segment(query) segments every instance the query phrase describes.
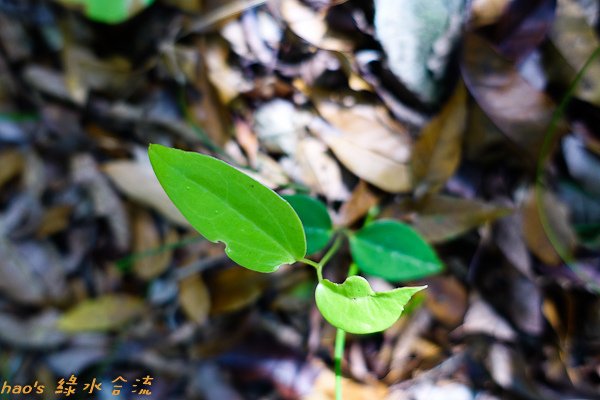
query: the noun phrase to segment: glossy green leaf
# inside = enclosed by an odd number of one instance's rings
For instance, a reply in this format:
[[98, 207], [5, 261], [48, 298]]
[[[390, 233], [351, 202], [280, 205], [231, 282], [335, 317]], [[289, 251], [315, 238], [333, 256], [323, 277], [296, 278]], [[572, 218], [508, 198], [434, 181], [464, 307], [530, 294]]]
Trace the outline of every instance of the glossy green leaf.
[[301, 221], [291, 206], [276, 193], [222, 161], [206, 155], [178, 150], [158, 145], [150, 145], [149, 155], [155, 174], [167, 194], [191, 225], [210, 241], [226, 243], [226, 254], [234, 261], [244, 267], [261, 272], [273, 272], [282, 264], [294, 262], [304, 257], [306, 250], [306, 241]]
[[81, 8], [86, 16], [90, 19], [100, 22], [111, 24], [121, 23], [139, 12], [146, 7], [154, 2], [154, 0], [57, 0], [61, 3], [67, 6]]
[[307, 254], [310, 255], [321, 251], [331, 239], [333, 235], [333, 229], [332, 222], [326, 207], [323, 203], [307, 195], [295, 194], [282, 197], [289, 202], [299, 216], [302, 222], [306, 236], [307, 246]]
[[433, 250], [416, 231], [407, 225], [396, 221], [388, 220], [379, 220], [363, 228], [350, 238], [350, 246], [353, 259], [364, 273], [395, 282], [417, 279], [440, 272], [443, 267], [441, 262]]
[[337, 284], [325, 279], [318, 284], [315, 294], [316, 304], [324, 318], [334, 326], [348, 332], [356, 334], [367, 334], [381, 331], [386, 329], [396, 322], [403, 312], [404, 307], [415, 293], [425, 288], [425, 286], [417, 287], [406, 287], [384, 292], [373, 292], [367, 280], [359, 276], [350, 276], [343, 284]]

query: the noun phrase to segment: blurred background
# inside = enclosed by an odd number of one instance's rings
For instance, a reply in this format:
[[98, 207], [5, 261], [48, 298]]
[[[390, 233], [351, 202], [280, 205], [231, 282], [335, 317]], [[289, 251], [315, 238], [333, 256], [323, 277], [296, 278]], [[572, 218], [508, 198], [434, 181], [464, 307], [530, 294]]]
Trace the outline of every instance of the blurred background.
[[[429, 285], [394, 326], [381, 334], [348, 336], [343, 366], [345, 399], [396, 399], [401, 400], [600, 399], [600, 70], [597, 1], [581, 0], [257, 0], [0, 0], [0, 383], [4, 399], [332, 399], [334, 395], [333, 346], [336, 330], [322, 319], [314, 304], [315, 275], [306, 266], [284, 266], [273, 274], [261, 274], [236, 266], [225, 256], [221, 246], [202, 239], [171, 204], [156, 180], [147, 157], [147, 145], [154, 143], [211, 154], [243, 170], [279, 193], [305, 192], [325, 202], [336, 227], [359, 228], [367, 215], [409, 222], [436, 250], [446, 267], [443, 273], [411, 283]], [[325, 277], [341, 282], [349, 266], [347, 243], [325, 269]], [[375, 290], [388, 290], [400, 284], [368, 277]], [[17, 386], [31, 385], [33, 393], [15, 392]]]

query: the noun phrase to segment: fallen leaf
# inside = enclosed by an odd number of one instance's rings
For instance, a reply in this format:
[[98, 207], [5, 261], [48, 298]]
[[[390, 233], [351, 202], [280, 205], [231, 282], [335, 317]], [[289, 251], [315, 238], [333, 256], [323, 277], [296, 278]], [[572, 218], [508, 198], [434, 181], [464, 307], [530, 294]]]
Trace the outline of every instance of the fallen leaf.
[[[563, 66], [562, 72], [563, 76], [557, 76], [556, 79], [560, 80], [563, 86], [567, 87], [584, 65], [592, 54], [600, 45], [600, 41], [594, 28], [588, 23], [585, 12], [578, 2], [570, 0], [558, 0], [555, 20], [549, 32], [549, 37], [561, 56], [553, 59], [555, 67], [549, 72], [559, 71], [556, 66]], [[597, 80], [600, 75], [600, 60], [595, 59], [585, 72], [580, 83], [576, 88], [576, 96], [599, 106], [600, 102], [600, 85]]]
[[25, 165], [24, 158], [21, 153], [15, 150], [5, 150], [0, 153], [0, 189], [9, 181], [21, 173]]
[[518, 337], [514, 330], [489, 304], [477, 297], [472, 297], [469, 307], [465, 316], [463, 325], [459, 328], [460, 332], [467, 334], [484, 334], [495, 338], [502, 341], [512, 342]]
[[413, 177], [416, 186], [415, 194], [418, 198], [425, 194], [439, 191], [447, 180], [453, 175], [460, 161], [462, 152], [462, 139], [466, 124], [466, 103], [467, 97], [465, 88], [461, 81], [456, 88], [454, 93], [439, 114], [430, 121], [422, 130], [419, 137], [414, 146], [412, 156]]
[[58, 322], [59, 329], [68, 332], [97, 331], [106, 331], [115, 330], [136, 319], [143, 315], [147, 310], [144, 301], [139, 298], [127, 295], [119, 294], [109, 294], [93, 299], [86, 300], [78, 304], [63, 315]]
[[149, 162], [145, 163], [134, 161], [117, 160], [108, 162], [102, 165], [102, 169], [122, 192], [133, 200], [156, 210], [172, 222], [180, 226], [187, 227], [190, 225], [173, 204], [160, 185], [155, 175]]
[[291, 155], [295, 154], [298, 142], [304, 135], [306, 131], [306, 126], [311, 117], [308, 113], [297, 108], [291, 102], [281, 99], [275, 99], [260, 106], [256, 111], [254, 115], [254, 129], [261, 144], [269, 151]]
[[250, 91], [254, 88], [251, 81], [246, 79], [241, 71], [227, 63], [227, 47], [218, 42], [209, 41], [205, 47], [204, 57], [209, 80], [216, 89], [220, 99], [223, 104], [228, 104], [241, 93]]
[[429, 243], [438, 243], [450, 240], [475, 228], [489, 222], [507, 215], [511, 212], [511, 209], [504, 207], [482, 202], [477, 200], [462, 199], [443, 195], [434, 195], [425, 200], [414, 220], [413, 227], [426, 238]]
[[159, 276], [167, 269], [171, 261], [172, 255], [172, 249], [160, 247], [176, 242], [178, 238], [176, 231], [170, 229], [163, 240], [151, 215], [142, 209], [134, 211], [133, 220], [133, 242], [132, 247], [135, 257], [133, 264], [133, 269], [136, 275], [145, 280], [150, 280]]
[[[542, 144], [544, 140], [555, 108], [553, 101], [544, 93], [537, 90], [526, 81], [511, 62], [504, 58], [483, 38], [471, 33], [466, 35], [464, 46], [463, 58], [461, 65], [464, 79], [468, 89], [479, 105], [494, 123], [508, 138], [537, 159]], [[559, 125], [558, 133], [564, 132], [564, 125]]]
[[530, 189], [522, 206], [523, 226], [524, 239], [531, 251], [546, 264], [556, 266], [562, 262], [562, 257], [570, 257], [573, 253], [576, 243], [576, 236], [570, 225], [567, 208], [554, 194], [541, 188], [537, 189]]
[[349, 227], [361, 218], [366, 215], [369, 210], [380, 202], [382, 196], [370, 189], [368, 184], [365, 181], [361, 180], [354, 189], [349, 200], [343, 203], [338, 214], [335, 216], [334, 221], [336, 225]]
[[[106, 218], [113, 234], [114, 241], [119, 249], [125, 249], [129, 246], [131, 233], [129, 227], [128, 216], [121, 200], [104, 175], [98, 169], [97, 163], [90, 154], [85, 153], [77, 155], [71, 159], [71, 168], [74, 181], [85, 188], [89, 193], [93, 203], [95, 215]], [[133, 180], [127, 184], [131, 187], [138, 185], [140, 181]]]
[[468, 296], [465, 286], [456, 279], [450, 276], [444, 277], [429, 277], [426, 282], [428, 287], [425, 303], [433, 316], [447, 326], [451, 328], [456, 327], [462, 322], [468, 306]]
[[21, 349], [48, 351], [57, 347], [65, 343], [68, 339], [67, 335], [57, 329], [58, 313], [54, 310], [47, 310], [42, 313], [26, 319], [7, 313], [0, 313], [0, 325], [3, 327], [0, 330], [0, 339], [2, 342]]
[[206, 277], [206, 284], [210, 289], [211, 298], [210, 302], [211, 306], [210, 315], [217, 315], [236, 311], [254, 303], [261, 296], [266, 284], [266, 280], [265, 275], [243, 268], [234, 266], [229, 268], [218, 270]]
[[325, 141], [342, 164], [359, 177], [372, 184], [384, 190], [391, 192], [408, 192], [412, 186], [409, 162], [411, 146], [411, 141], [406, 131], [400, 130], [396, 124], [379, 109], [366, 105], [356, 105], [349, 109], [340, 107], [332, 103], [320, 103], [317, 107], [324, 119], [331, 124], [331, 128], [318, 123], [311, 124], [311, 129], [316, 130], [320, 137]]
[[73, 208], [71, 205], [66, 204], [62, 205], [57, 205], [50, 208], [45, 211], [36, 232], [37, 237], [44, 238], [64, 230], [69, 226], [71, 216]]
[[179, 302], [186, 316], [200, 326], [207, 320], [211, 307], [209, 291], [202, 278], [198, 273], [187, 277], [180, 281], [179, 286]]
[[474, 28], [478, 28], [496, 23], [504, 13], [511, 0], [474, 0], [471, 5], [469, 25]]
[[297, 0], [284, 0], [286, 1], [277, 2], [280, 8], [279, 10], [284, 20], [296, 35], [318, 48], [339, 51], [350, 51], [352, 48], [352, 43], [345, 40], [332, 34], [326, 22], [326, 14], [327, 8], [316, 11]]
[[[370, 385], [358, 383], [348, 378], [342, 378], [342, 391], [344, 400], [364, 400], [381, 399], [386, 398], [389, 392], [387, 387], [381, 383], [377, 383]], [[335, 375], [329, 368], [323, 368], [313, 384], [311, 392], [303, 397], [304, 400], [329, 400], [335, 398]]]
[[305, 184], [317, 193], [322, 195], [331, 201], [342, 201], [348, 199], [349, 193], [342, 181], [342, 173], [339, 165], [327, 151], [327, 147], [320, 141], [311, 137], [307, 137], [299, 142], [296, 154], [295, 165], [298, 170], [297, 180]]

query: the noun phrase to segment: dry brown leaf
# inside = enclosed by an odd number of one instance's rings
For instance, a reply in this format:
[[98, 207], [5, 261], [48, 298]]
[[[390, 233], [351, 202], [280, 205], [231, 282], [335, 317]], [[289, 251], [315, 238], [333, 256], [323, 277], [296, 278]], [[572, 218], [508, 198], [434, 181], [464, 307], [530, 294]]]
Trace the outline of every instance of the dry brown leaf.
[[0, 189], [10, 180], [19, 174], [23, 170], [24, 164], [24, 159], [23, 155], [19, 152], [15, 150], [5, 150], [0, 153]]
[[[195, 85], [201, 92], [202, 96], [195, 102], [189, 101], [189, 110], [188, 118], [193, 119], [195, 123], [201, 126], [214, 143], [221, 147], [230, 139], [232, 122], [231, 115], [222, 103], [217, 90], [208, 77], [207, 70], [206, 60], [200, 63], [200, 70], [197, 74]], [[200, 40], [197, 51], [203, 54], [206, 48], [205, 42]]]
[[298, 143], [296, 155], [296, 164], [299, 170], [299, 176], [294, 176], [299, 180], [321, 195], [332, 201], [342, 201], [348, 199], [349, 193], [343, 183], [341, 169], [337, 162], [327, 153], [327, 147], [320, 141], [310, 137], [306, 137]]
[[228, 48], [220, 42], [213, 41], [209, 41], [205, 47], [204, 57], [209, 79], [216, 89], [220, 99], [223, 104], [227, 104], [239, 95], [240, 93], [249, 91], [253, 89], [253, 83], [245, 78], [242, 72], [227, 63]]
[[216, 315], [235, 311], [243, 308], [255, 302], [261, 295], [266, 285], [266, 275], [235, 266], [228, 268], [215, 271], [215, 274], [206, 277], [206, 284], [210, 288], [211, 300], [211, 314]]
[[13, 347], [32, 350], [45, 351], [58, 347], [65, 343], [68, 339], [67, 335], [57, 329], [58, 311], [51, 309], [47, 310], [30, 318], [24, 319], [22, 315], [16, 315], [4, 312], [0, 313], [0, 339], [3, 343]]
[[468, 305], [468, 299], [466, 289], [457, 279], [450, 276], [439, 276], [427, 279], [428, 290], [428, 294], [426, 298], [426, 304], [432, 315], [448, 327], [456, 327], [462, 322]]
[[[591, 55], [600, 45], [600, 41], [594, 28], [587, 23], [585, 12], [576, 1], [568, 0], [559, 0], [557, 4], [556, 17], [549, 33], [550, 39], [565, 60], [556, 60], [559, 66], [561, 61], [567, 63], [568, 75], [564, 77], [563, 85], [568, 86], [575, 76], [577, 72], [581, 70]], [[576, 89], [576, 96], [588, 101], [596, 105], [600, 105], [600, 62], [597, 58], [586, 70], [579, 85]]]
[[240, 146], [244, 151], [248, 159], [248, 162], [251, 167], [255, 168], [257, 163], [257, 156], [259, 149], [259, 144], [258, 139], [256, 135], [252, 130], [250, 126], [246, 121], [240, 120], [235, 120], [235, 135], [236, 139]]
[[471, 300], [468, 310], [465, 316], [463, 325], [459, 327], [459, 331], [465, 334], [485, 334], [503, 341], [513, 341], [517, 338], [517, 334], [507, 321], [500, 316], [489, 304], [478, 297], [474, 296]]
[[433, 195], [426, 200], [415, 219], [413, 226], [419, 232], [431, 243], [438, 243], [452, 239], [472, 229], [489, 222], [507, 215], [511, 212], [511, 209], [475, 200], [464, 199], [441, 195]]
[[404, 131], [380, 109], [365, 105], [356, 105], [351, 108], [343, 108], [331, 103], [318, 103], [317, 109], [320, 113], [331, 125], [334, 129], [329, 128], [320, 124], [313, 124], [312, 128], [318, 132], [323, 140], [327, 143], [341, 163], [360, 178], [384, 190], [391, 192], [405, 192], [411, 189], [411, 173], [409, 163], [411, 143], [408, 134]]
[[0, 293], [4, 296], [11, 299], [16, 302], [24, 304], [40, 304], [47, 300], [46, 291], [42, 282], [36, 275], [34, 266], [31, 265], [30, 261], [16, 245], [7, 239], [0, 238], [0, 270], [1, 279], [0, 280]]
[[[122, 201], [107, 179], [98, 169], [97, 163], [90, 154], [84, 153], [76, 156], [71, 159], [71, 168], [73, 176], [75, 182], [83, 186], [88, 190], [93, 201], [95, 214], [107, 219], [112, 232], [113, 239], [117, 247], [124, 250], [129, 246], [130, 242], [131, 233], [127, 214]], [[128, 184], [134, 186], [140, 182], [133, 180]]]
[[43, 238], [61, 231], [68, 227], [72, 210], [72, 205], [57, 205], [45, 210], [36, 232], [37, 237]]
[[102, 166], [103, 171], [107, 174], [117, 187], [128, 197], [135, 201], [148, 206], [156, 210], [173, 222], [180, 226], [188, 227], [189, 223], [187, 221], [167, 196], [154, 174], [150, 163], [144, 163], [133, 161], [111, 161]]
[[460, 162], [462, 151], [462, 139], [466, 124], [466, 104], [467, 96], [465, 88], [461, 81], [456, 88], [454, 93], [438, 115], [433, 118], [422, 130], [419, 138], [413, 147], [412, 159], [413, 175], [416, 187], [415, 193], [418, 198], [426, 193], [436, 192], [440, 190], [448, 179], [453, 175]]
[[[508, 138], [533, 156], [537, 157], [542, 144], [545, 138], [555, 107], [553, 100], [543, 92], [534, 87], [522, 77], [514, 64], [502, 56], [488, 41], [477, 35], [472, 33], [465, 36], [463, 58], [461, 65], [464, 81], [471, 94], [487, 115], [504, 134]], [[565, 126], [559, 123], [559, 131], [564, 131]]]
[[[361, 384], [347, 378], [342, 378], [342, 391], [344, 400], [365, 400], [382, 399], [386, 397], [389, 392], [387, 387], [383, 383], [378, 383], [371, 385]], [[335, 375], [329, 368], [323, 368], [316, 379], [313, 385], [313, 389], [311, 393], [303, 397], [304, 400], [331, 400], [335, 398]]]
[[470, 24], [473, 28], [477, 28], [493, 24], [498, 21], [505, 11], [511, 0], [474, 0], [471, 5]]
[[536, 193], [536, 189], [532, 188], [528, 193], [522, 207], [523, 229], [524, 238], [530, 250], [541, 260], [546, 264], [555, 266], [561, 264], [563, 256], [570, 256], [573, 252], [577, 242], [576, 235], [569, 222], [568, 209], [555, 195], [548, 191], [541, 189], [541, 193]]
[[169, 230], [166, 236], [163, 240], [150, 214], [143, 210], [139, 209], [135, 211], [133, 218], [133, 241], [132, 250], [137, 256], [133, 263], [133, 269], [136, 275], [145, 280], [150, 280], [162, 274], [168, 267], [172, 257], [172, 249], [159, 249], [160, 247], [178, 241], [178, 236], [175, 230]]
[[196, 274], [191, 276], [187, 277], [180, 281], [179, 286], [179, 302], [184, 312], [189, 319], [200, 325], [204, 323], [207, 320], [211, 306], [210, 301], [210, 294], [200, 274]]
[[284, 20], [292, 31], [298, 36], [314, 46], [322, 49], [340, 51], [348, 51], [352, 50], [352, 44], [348, 41], [332, 35], [328, 28], [326, 21], [326, 8], [319, 11], [314, 10], [297, 0], [284, 0], [278, 2], [279, 10]]
[[339, 212], [334, 219], [335, 224], [341, 226], [350, 226], [366, 215], [368, 211], [379, 203], [381, 196], [373, 191], [366, 182], [361, 180], [354, 189], [349, 200], [342, 205]]
[[130, 93], [137, 85], [141, 83], [144, 76], [143, 71], [144, 67], [139, 71], [134, 71], [130, 63], [126, 58], [120, 57], [114, 57], [107, 59], [100, 59], [93, 54], [90, 50], [71, 43], [71, 40], [67, 40], [64, 53], [65, 77], [65, 83], [73, 99], [78, 103], [84, 104], [87, 99], [90, 90], [96, 90], [108, 93]]
[[127, 295], [119, 294], [113, 294], [83, 301], [67, 312], [61, 317], [58, 323], [59, 329], [70, 332], [97, 331], [115, 330], [143, 315], [146, 311], [146, 307], [144, 301], [139, 298]]

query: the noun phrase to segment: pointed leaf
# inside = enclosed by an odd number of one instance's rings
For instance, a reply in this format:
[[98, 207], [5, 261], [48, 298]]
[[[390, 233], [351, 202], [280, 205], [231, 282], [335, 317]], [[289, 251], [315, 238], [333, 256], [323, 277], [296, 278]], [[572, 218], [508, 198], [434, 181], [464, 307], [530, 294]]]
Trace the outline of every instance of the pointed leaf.
[[363, 272], [375, 276], [391, 281], [403, 281], [417, 279], [440, 272], [442, 268], [442, 264], [433, 250], [416, 231], [407, 225], [396, 221], [388, 220], [380, 220], [366, 226], [350, 238], [351, 253], [354, 260]]
[[300, 218], [302, 222], [306, 236], [307, 246], [307, 254], [310, 255], [321, 251], [327, 244], [333, 235], [332, 222], [326, 207], [323, 203], [309, 196], [298, 194], [283, 196], [283, 198], [290, 203]]
[[290, 205], [274, 192], [222, 161], [206, 155], [173, 149], [158, 145], [151, 145], [149, 151], [150, 159], [159, 181], [172, 201], [195, 228], [210, 241], [226, 243], [226, 254], [235, 262], [247, 268], [261, 272], [273, 272], [282, 264], [295, 262], [305, 256], [306, 242], [301, 221]]
[[345, 283], [337, 284], [325, 279], [318, 284], [315, 294], [315, 298], [318, 308], [326, 320], [336, 327], [348, 332], [356, 334], [367, 334], [385, 330], [398, 320], [402, 313], [406, 304], [415, 293], [425, 288], [425, 286], [399, 288], [389, 291], [376, 293], [371, 288], [367, 280], [359, 276], [353, 276], [346, 279]]

